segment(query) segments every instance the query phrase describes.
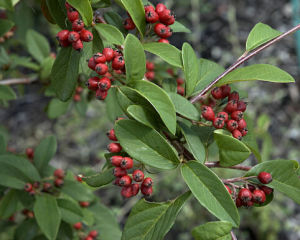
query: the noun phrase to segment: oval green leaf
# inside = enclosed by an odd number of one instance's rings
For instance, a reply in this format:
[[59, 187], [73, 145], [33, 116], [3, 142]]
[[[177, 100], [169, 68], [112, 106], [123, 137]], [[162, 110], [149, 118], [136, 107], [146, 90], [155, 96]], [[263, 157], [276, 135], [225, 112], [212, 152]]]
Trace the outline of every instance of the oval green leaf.
[[115, 177], [113, 174], [113, 167], [109, 168], [104, 171], [94, 175], [85, 177], [83, 179], [89, 186], [94, 187], [101, 187], [106, 185], [112, 182], [115, 178]]
[[1, 19], [0, 22], [0, 37], [1, 37], [12, 28], [15, 24], [15, 23], [9, 20], [5, 19]]
[[47, 107], [47, 116], [51, 119], [57, 118], [62, 115], [66, 113], [67, 112], [70, 105], [71, 101], [64, 102], [59, 100], [60, 99], [54, 98], [49, 102], [49, 103]]
[[6, 100], [4, 101], [13, 100], [17, 98], [17, 97], [15, 93], [12, 89], [11, 87], [3, 85], [1, 85], [1, 80], [0, 83], [0, 100]]
[[63, 10], [65, 9], [64, 5], [64, 1], [58, 0], [46, 0], [47, 6], [52, 18], [61, 29], [67, 29], [66, 13], [67, 12]]
[[173, 25], [170, 26], [173, 32], [173, 33], [182, 32], [187, 33], [191, 33], [191, 30], [189, 29], [181, 23], [177, 21], [175, 21]]
[[137, 121], [143, 124], [152, 128], [157, 129], [159, 128], [159, 122], [156, 116], [155, 112], [151, 111], [152, 110], [144, 106], [136, 105], [130, 105], [127, 109], [128, 114]]
[[78, 222], [82, 221], [83, 215], [82, 211], [77, 202], [73, 200], [63, 198], [65, 199], [57, 199], [57, 203], [60, 211], [62, 220], [70, 224], [74, 224]]
[[94, 197], [94, 195], [90, 192], [88, 188], [82, 184], [81, 183], [69, 180], [65, 180], [64, 183], [63, 188], [62, 186], [61, 191], [74, 199], [78, 201], [91, 201]]
[[18, 197], [16, 193], [16, 190], [11, 190], [13, 189], [9, 190], [8, 191], [4, 196], [2, 196], [0, 203], [0, 219], [3, 219], [1, 220], [8, 218], [14, 214], [17, 210], [17, 208], [19, 201]]
[[194, 228], [192, 231], [192, 234], [195, 240], [231, 240], [231, 233], [232, 225], [230, 222], [222, 221], [217, 221], [213, 222], [209, 222], [207, 223]]
[[87, 26], [91, 25], [93, 20], [93, 12], [90, 1], [88, 0], [67, 0], [67, 2], [79, 12], [81, 17], [85, 24]]
[[119, 31], [119, 29], [114, 26], [108, 24], [98, 23], [100, 24], [96, 24], [94, 27], [100, 35], [104, 37], [106, 40], [112, 44], [121, 45], [124, 43], [124, 38], [123, 34]]
[[44, 36], [37, 32], [31, 29], [29, 29], [26, 34], [26, 46], [28, 50], [28, 51], [33, 57], [36, 60], [40, 63], [42, 63], [44, 59], [48, 57], [50, 54], [50, 47], [48, 41]]

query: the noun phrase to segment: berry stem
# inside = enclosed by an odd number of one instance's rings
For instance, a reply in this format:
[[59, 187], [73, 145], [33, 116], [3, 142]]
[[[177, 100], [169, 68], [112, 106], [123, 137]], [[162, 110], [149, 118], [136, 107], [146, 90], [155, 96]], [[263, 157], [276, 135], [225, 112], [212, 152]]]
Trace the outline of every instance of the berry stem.
[[38, 80], [38, 78], [36, 77], [34, 78], [22, 78], [18, 79], [18, 78], [3, 80], [0, 81], [0, 85], [9, 85], [24, 84], [29, 84]]
[[190, 119], [189, 118], [182, 115], [178, 113], [177, 112], [177, 116], [178, 116], [189, 121], [194, 125], [205, 126], [211, 127], [211, 124], [207, 124], [200, 121], [197, 121]]
[[225, 167], [221, 166], [219, 161], [215, 162], [206, 162], [205, 165], [210, 168], [224, 168], [235, 169], [244, 171], [248, 171], [252, 168], [250, 166], [234, 165], [236, 166]]
[[256, 176], [251, 176], [249, 177], [240, 177], [228, 179], [222, 179], [223, 183], [227, 183], [238, 182], [243, 182], [250, 179], [257, 178]]
[[300, 29], [300, 24], [299, 24], [288, 31], [273, 39], [256, 49], [251, 52], [244, 56], [245, 53], [233, 64], [220, 75], [213, 81], [208, 85], [197, 95], [190, 99], [190, 103], [194, 103], [197, 101], [209, 90], [219, 81], [228, 74], [234, 70], [242, 64], [265, 49], [277, 42], [283, 38], [295, 32]]

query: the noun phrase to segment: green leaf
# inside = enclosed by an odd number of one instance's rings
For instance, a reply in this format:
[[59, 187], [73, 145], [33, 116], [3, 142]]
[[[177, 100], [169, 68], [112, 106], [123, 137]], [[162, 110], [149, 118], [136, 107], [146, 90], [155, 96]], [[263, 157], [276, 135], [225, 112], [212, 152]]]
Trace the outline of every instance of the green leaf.
[[124, 41], [124, 37], [122, 33], [119, 30], [119, 29], [112, 25], [100, 23], [98, 25], [97, 23], [94, 27], [98, 32], [101, 36], [103, 36], [106, 40], [112, 44], [121, 45], [123, 45]]
[[64, 183], [63, 188], [62, 186], [61, 191], [74, 199], [78, 201], [91, 201], [94, 197], [94, 195], [90, 192], [88, 188], [82, 184], [81, 183], [69, 180], [65, 180]]
[[0, 154], [2, 154], [6, 153], [7, 145], [7, 143], [6, 139], [4, 135], [0, 133]]
[[46, 0], [41, 0], [41, 9], [44, 16], [47, 20], [49, 22], [53, 24], [56, 24], [55, 20], [53, 19], [51, 15], [48, 7], [47, 4]]
[[131, 82], [137, 80], [142, 80], [146, 71], [146, 58], [143, 46], [138, 38], [131, 34], [128, 34], [125, 40], [124, 45], [124, 56], [126, 72], [126, 78], [127, 82]]
[[53, 66], [51, 73], [52, 86], [55, 91], [58, 98], [62, 101], [66, 101], [71, 97], [76, 86], [77, 81], [77, 77], [79, 68], [80, 54], [72, 48], [62, 48], [59, 52]]
[[233, 226], [237, 227], [240, 221], [238, 212], [236, 206], [224, 185], [215, 173], [208, 168], [202, 164], [196, 161], [190, 161], [181, 166], [182, 176], [194, 195], [200, 203], [203, 206], [214, 215], [221, 220], [227, 221], [233, 224]]
[[50, 161], [54, 156], [56, 152], [57, 148], [57, 142], [55, 137], [54, 136], [50, 136], [48, 137], [43, 139], [40, 143], [35, 150], [34, 157], [34, 164], [41, 174], [42, 174]]
[[266, 186], [273, 188], [277, 191], [279, 191], [295, 201], [296, 203], [300, 204], [300, 181], [299, 176], [295, 173], [299, 169], [299, 165], [297, 161], [289, 160], [274, 160], [268, 161], [254, 166], [251, 170], [247, 172], [245, 176], [257, 176], [260, 172], [264, 171], [270, 173], [272, 176], [273, 181]]
[[128, 114], [133, 118], [139, 122], [147, 126], [152, 128], [157, 129], [159, 128], [159, 121], [157, 121], [156, 114], [150, 109], [144, 106], [145, 107], [138, 105], [130, 105], [127, 109]]
[[101, 187], [106, 185], [112, 182], [115, 178], [115, 177], [113, 174], [113, 168], [108, 168], [106, 170], [91, 176], [84, 177], [83, 180], [84, 181], [90, 186], [93, 187]]
[[2, 198], [0, 202], [0, 219], [4, 219], [8, 218], [14, 214], [16, 212], [18, 203], [19, 202], [18, 197], [15, 190], [9, 190]]
[[103, 42], [98, 32], [94, 27], [92, 30], [93, 37], [92, 46], [92, 53], [101, 52], [103, 51], [104, 47]]
[[[14, 91], [13, 91], [11, 87], [7, 86], [4, 85], [0, 85], [0, 100], [5, 100], [5, 101], [9, 100], [13, 100], [16, 99], [16, 95]], [[1, 80], [0, 83], [1, 84]]]
[[26, 219], [20, 223], [16, 229], [14, 236], [14, 240], [30, 240], [34, 239], [36, 240], [35, 237], [39, 232], [39, 228], [35, 220], [36, 219]]
[[113, 121], [119, 117], [123, 115], [124, 115], [124, 113], [118, 101], [117, 100], [117, 89], [115, 88], [111, 88], [108, 92], [108, 94], [105, 100], [106, 110], [107, 115], [109, 119], [109, 120]]
[[180, 95], [176, 93], [168, 93], [168, 94], [172, 101], [175, 107], [177, 113], [178, 113], [183, 116], [193, 120], [198, 120], [200, 119], [200, 115], [196, 107], [185, 98]]
[[85, 25], [88, 26], [92, 24], [93, 18], [93, 11], [89, 0], [67, 0], [67, 2], [79, 12], [81, 17], [84, 22]]
[[116, 123], [114, 128], [116, 135], [120, 143], [124, 149], [130, 156], [139, 161], [150, 166], [155, 167], [161, 169], [172, 169], [178, 166], [179, 162], [180, 163], [178, 158], [177, 153], [173, 147], [155, 130], [137, 122], [132, 120], [121, 120]]
[[62, 220], [70, 224], [74, 224], [78, 222], [82, 221], [83, 215], [82, 211], [77, 202], [73, 200], [67, 199], [57, 199], [57, 203], [60, 211]]
[[40, 63], [42, 63], [44, 59], [48, 57], [50, 54], [50, 47], [48, 41], [44, 36], [37, 32], [31, 29], [29, 29], [26, 34], [26, 45], [28, 52], [32, 55], [34, 59]]
[[176, 79], [172, 78], [164, 78], [162, 84], [163, 89], [167, 92], [176, 93], [177, 93], [177, 84]]
[[15, 189], [21, 189], [23, 190], [25, 185], [27, 181], [18, 179], [17, 177], [11, 176], [11, 172], [9, 171], [6, 173], [2, 173], [4, 172], [0, 170], [0, 185], [2, 186], [9, 187]]
[[47, 108], [47, 116], [51, 119], [57, 118], [62, 115], [66, 113], [68, 109], [71, 102], [72, 101], [63, 102], [56, 98], [53, 98], [49, 103], [48, 107]]
[[0, 3], [0, 7], [6, 9], [10, 11], [13, 11], [14, 10], [13, 5], [11, 0], [1, 0]]
[[112, 12], [105, 12], [103, 15], [104, 18], [107, 23], [116, 27], [124, 34], [127, 34], [128, 31], [124, 28], [123, 21], [122, 17], [117, 13], [115, 12], [110, 11]]
[[255, 64], [253, 65], [244, 67], [233, 71], [220, 80], [217, 85], [220, 86], [226, 84], [243, 81], [255, 81], [255, 80], [271, 82], [278, 83], [284, 83], [295, 82], [295, 81], [291, 75], [277, 67], [271, 65], [265, 64]]
[[231, 240], [231, 233], [232, 225], [230, 222], [222, 221], [216, 221], [214, 222], [209, 222], [207, 223], [194, 228], [192, 231], [192, 234], [195, 239], [196, 240]]
[[46, 0], [47, 6], [52, 18], [61, 29], [67, 29], [66, 13], [63, 7], [65, 1], [61, 0]]
[[181, 53], [182, 52], [172, 45], [163, 43], [158, 43], [152, 42], [154, 43], [147, 43], [143, 44], [145, 50], [158, 56], [168, 63], [176, 67], [182, 68], [183, 66], [181, 54]]
[[175, 134], [176, 130], [176, 113], [175, 108], [170, 98], [166, 92], [162, 89], [153, 83], [146, 81], [134, 81], [133, 86], [143, 97], [149, 101], [149, 102], [155, 109], [160, 116], [162, 120], [171, 133]]
[[265, 24], [261, 23], [257, 23], [251, 31], [247, 39], [246, 46], [246, 50], [249, 51], [253, 50], [258, 47], [269, 41], [282, 34], [282, 33], [276, 30]]
[[180, 125], [183, 134], [187, 142], [189, 148], [195, 159], [202, 163], [206, 162], [205, 161], [205, 149], [203, 144], [197, 132], [193, 131], [192, 126], [192, 124], [188, 123], [186, 124], [182, 122], [179, 122], [179, 127]]
[[251, 152], [251, 151], [244, 143], [237, 139], [232, 137], [231, 134], [230, 134], [223, 130], [218, 130], [214, 131], [214, 138], [218, 146], [219, 150], [219, 157], [220, 165], [226, 167], [233, 166], [243, 162], [244, 161], [250, 156]]
[[50, 77], [51, 71], [52, 68], [55, 60], [54, 58], [49, 56], [50, 57], [45, 58], [42, 63], [41, 66], [40, 73], [40, 77], [42, 80], [46, 80]]
[[182, 55], [183, 67], [185, 79], [185, 84], [186, 96], [188, 97], [192, 95], [197, 84], [199, 75], [199, 68], [197, 58], [195, 53], [193, 49], [190, 44], [184, 42], [182, 50]]
[[56, 198], [48, 194], [45, 194], [41, 195], [37, 195], [36, 198], [33, 209], [35, 217], [36, 220], [41, 230], [49, 240], [55, 240], [57, 235], [61, 219], [61, 217], [59, 209], [56, 200]]
[[191, 192], [186, 192], [186, 193], [171, 201], [159, 203], [145, 201], [144, 199], [141, 200], [133, 207], [125, 225], [124, 230], [122, 236], [122, 240], [162, 240], [167, 233], [173, 225], [179, 212], [184, 204], [188, 199], [191, 195]]
[[5, 19], [1, 19], [0, 22], [0, 37], [1, 37], [11, 29], [15, 24], [15, 23], [9, 20]]
[[142, 36], [144, 35], [146, 23], [145, 17], [145, 13], [143, 4], [141, 0], [120, 0], [120, 1], [132, 19], [135, 24], [136, 27]]
[[87, 98], [82, 98], [79, 102], [75, 102], [75, 108], [79, 114], [80, 116], [85, 117], [86, 115], [86, 113], [88, 109], [88, 103], [86, 99]]
[[89, 226], [90, 226], [94, 225], [95, 221], [95, 217], [94, 213], [89, 210], [90, 209], [85, 208], [83, 209], [82, 209], [84, 217], [83, 219], [83, 223]]
[[111, 3], [111, 0], [91, 0], [92, 7], [95, 9], [96, 8], [106, 8], [110, 7]]
[[175, 21], [173, 25], [170, 26], [173, 32], [173, 33], [182, 32], [187, 33], [191, 33], [191, 30], [189, 29], [181, 23], [177, 21]]

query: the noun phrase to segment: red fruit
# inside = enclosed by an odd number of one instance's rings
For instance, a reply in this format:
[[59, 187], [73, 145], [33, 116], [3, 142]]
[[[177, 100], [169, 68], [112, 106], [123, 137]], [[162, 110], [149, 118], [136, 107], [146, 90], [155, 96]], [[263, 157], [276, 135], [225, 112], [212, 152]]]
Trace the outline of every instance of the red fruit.
[[69, 9], [71, 10], [67, 11], [67, 16], [70, 22], [72, 22], [78, 19], [79, 19], [79, 13], [76, 11], [74, 10], [73, 12], [73, 9]]
[[220, 112], [217, 114], [217, 118], [223, 118], [226, 123], [228, 120], [228, 114], [225, 112]]
[[164, 10], [158, 14], [159, 16], [160, 23], [161, 22], [165, 24], [166, 24], [166, 22], [170, 21], [168, 20], [172, 18], [172, 15], [171, 10], [167, 9]]
[[89, 31], [85, 29], [82, 29], [80, 33], [80, 39], [85, 42], [89, 42], [93, 40], [93, 34]]
[[107, 134], [108, 138], [113, 141], [117, 141], [117, 140], [114, 129], [111, 129]]
[[98, 85], [100, 79], [97, 77], [91, 77], [93, 78], [89, 78], [86, 84], [88, 88], [89, 89], [95, 91], [97, 90], [99, 86]]
[[97, 53], [93, 55], [94, 61], [95, 59], [96, 64], [101, 63], [106, 63], [106, 58], [104, 54], [100, 53]]
[[112, 165], [117, 166], [115, 167], [120, 167], [121, 162], [123, 158], [123, 156], [112, 156], [110, 159]]
[[144, 8], [145, 12], [150, 11], [155, 11], [155, 8], [151, 5], [145, 5]]
[[222, 129], [224, 127], [225, 123], [224, 119], [222, 118], [215, 118], [213, 121], [213, 126], [218, 129]]
[[67, 47], [71, 45], [71, 41], [70, 43], [69, 40], [64, 40], [66, 41], [59, 41], [59, 45], [62, 47]]
[[151, 71], [147, 72], [146, 71], [145, 77], [149, 80], [153, 80], [155, 77], [155, 72]]
[[234, 111], [231, 115], [231, 119], [238, 121], [242, 119], [243, 119], [243, 117], [244, 115], [242, 111]]
[[138, 193], [140, 188], [139, 184], [136, 183], [131, 185], [132, 191], [133, 196], [136, 196]]
[[34, 187], [32, 188], [39, 188], [40, 184], [40, 182], [34, 182], [32, 186]]
[[122, 176], [119, 181], [119, 185], [122, 186], [130, 186], [132, 181], [131, 177], [127, 175], [123, 176]]
[[102, 54], [106, 57], [106, 61], [108, 61], [108, 62], [113, 60], [114, 56], [114, 50], [111, 48], [104, 48], [102, 53], [104, 53]]
[[264, 191], [265, 194], [268, 195], [272, 193], [273, 191], [273, 189], [269, 187], [265, 186], [259, 186], [259, 188], [263, 191]]
[[244, 112], [246, 110], [247, 106], [247, 105], [244, 101], [240, 100], [239, 102], [238, 100], [237, 106], [237, 110], [240, 111]]
[[232, 190], [230, 188], [230, 186], [229, 188], [226, 184], [225, 186], [230, 195], [232, 194]]
[[150, 10], [145, 12], [146, 21], [150, 23], [154, 23], [158, 21], [159, 19], [159, 17], [157, 13], [153, 10]]
[[153, 185], [153, 181], [152, 178], [148, 177], [144, 179], [142, 183], [142, 186], [149, 187], [151, 187]]
[[241, 199], [243, 203], [244, 203], [248, 202], [252, 200], [252, 194], [250, 190], [246, 188], [242, 188], [239, 192], [238, 197], [239, 198]]
[[166, 26], [171, 25], [175, 23], [175, 17], [172, 15], [170, 19], [164, 22], [164, 24], [168, 25]]
[[33, 187], [32, 189], [32, 184], [30, 183], [26, 183], [24, 187], [24, 189], [27, 193], [28, 192], [32, 191]]
[[123, 56], [118, 56], [114, 58], [112, 62], [112, 68], [115, 70], [120, 70], [124, 68], [125, 64], [125, 62]]
[[252, 192], [256, 189], [255, 186], [251, 185], [248, 185], [248, 189]]
[[104, 77], [100, 79], [99, 84], [99, 88], [103, 91], [108, 91], [111, 87], [111, 82], [109, 78], [105, 77]]
[[236, 100], [232, 100], [228, 102], [224, 110], [229, 113], [231, 113], [238, 110], [237, 109], [238, 104]]
[[79, 33], [74, 31], [70, 31], [68, 37], [68, 41], [72, 43], [75, 42], [77, 42], [80, 38], [80, 37]]
[[176, 81], [178, 85], [180, 85], [184, 84], [184, 79], [181, 78], [177, 78]]
[[182, 96], [184, 96], [185, 92], [185, 89], [181, 86], [177, 86], [177, 93], [181, 95]]
[[147, 187], [143, 185], [141, 187], [141, 193], [146, 196], [150, 196], [153, 192], [153, 189], [151, 185], [151, 187]]
[[266, 172], [260, 172], [258, 176], [258, 179], [261, 183], [266, 184], [270, 184], [268, 183], [272, 182], [272, 177], [270, 173]]
[[48, 191], [52, 188], [52, 187], [51, 183], [47, 182], [44, 182], [43, 185], [43, 191], [47, 192]]
[[79, 203], [81, 207], [85, 208], [89, 206], [91, 204], [89, 202], [85, 201], [80, 201]]
[[31, 148], [27, 148], [26, 150], [26, 154], [29, 159], [33, 159], [34, 157], [34, 150]]
[[114, 186], [115, 185], [119, 186], [120, 177], [117, 177], [114, 182]]
[[79, 19], [75, 20], [72, 24], [72, 30], [79, 32], [80, 31], [84, 28], [84, 24], [82, 20]]
[[83, 239], [86, 240], [93, 240], [93, 237], [89, 236], [87, 236]]
[[55, 178], [54, 185], [57, 187], [61, 187], [64, 183], [63, 179], [59, 178], [57, 178], [56, 180]]
[[246, 123], [245, 119], [242, 119], [238, 121], [238, 129], [241, 131], [247, 127], [247, 123]]
[[239, 93], [235, 91], [231, 93], [230, 93], [228, 97], [228, 101], [234, 100], [238, 101], [239, 99]]
[[244, 206], [248, 208], [253, 206], [254, 202], [253, 201], [249, 201], [242, 204], [244, 205]]
[[240, 131], [242, 135], [242, 136], [246, 136], [248, 132], [248, 130], [249, 129], [245, 128]]
[[125, 29], [127, 30], [131, 30], [135, 29], [135, 25], [132, 19], [130, 18], [126, 18], [128, 19], [125, 19], [123, 24]]
[[53, 174], [54, 176], [58, 178], [63, 179], [65, 174], [64, 170], [59, 168], [60, 169], [56, 169]]
[[127, 171], [126, 170], [119, 167], [115, 167], [117, 168], [114, 168], [113, 172], [114, 176], [118, 177], [122, 177], [126, 175], [127, 173]]
[[78, 86], [75, 91], [77, 91], [75, 92], [79, 94], [82, 93], [83, 89], [83, 88], [79, 86]]
[[202, 106], [202, 117], [207, 120], [209, 121], [213, 121], [215, 117], [215, 115], [213, 109], [211, 107], [207, 106], [203, 105], [205, 106]]
[[166, 9], [167, 9], [165, 5], [162, 3], [158, 3], [156, 6], [155, 12], [156, 11], [159, 15], [161, 13]]
[[231, 89], [229, 85], [224, 85], [220, 87], [222, 91], [222, 95], [224, 95], [222, 97], [224, 98], [228, 96], [229, 96], [229, 95], [231, 91]]
[[108, 148], [108, 151], [112, 153], [116, 153], [121, 152], [122, 148], [120, 144], [118, 143], [110, 143], [107, 148]]
[[138, 182], [142, 182], [144, 179], [144, 173], [140, 170], [138, 169], [134, 171], [132, 175], [134, 181]]
[[93, 230], [89, 232], [89, 236], [93, 238], [96, 238], [98, 235], [98, 231], [94, 230]]
[[106, 64], [100, 63], [95, 66], [95, 70], [99, 75], [103, 75], [108, 72], [108, 66]]
[[147, 61], [146, 64], [146, 69], [149, 71], [153, 71], [155, 68], [155, 66], [153, 62], [151, 62]]
[[72, 43], [72, 46], [74, 50], [81, 51], [83, 48], [83, 44], [81, 40], [80, 39], [77, 41]]
[[169, 41], [166, 39], [162, 38], [157, 41], [161, 43], [165, 43], [169, 44]]
[[232, 136], [237, 139], [240, 140], [242, 140], [242, 135], [240, 131], [236, 129], [232, 131]]
[[260, 204], [264, 203], [266, 199], [266, 195], [265, 195], [264, 191], [257, 189], [255, 190], [254, 190], [252, 194], [252, 198], [254, 202]]
[[123, 54], [121, 50], [117, 49], [115, 50], [114, 51], [114, 57], [123, 56]]
[[68, 39], [69, 31], [67, 30], [61, 30], [61, 31], [57, 33], [56, 37], [58, 41], [67, 41]]
[[107, 96], [108, 92], [106, 91], [104, 91], [99, 88], [96, 92], [96, 98], [99, 100], [104, 100]]
[[158, 36], [162, 38], [166, 38], [167, 26], [161, 23], [157, 23], [154, 28], [154, 31]]
[[212, 96], [216, 99], [222, 99], [223, 97], [222, 89], [218, 87], [215, 87], [211, 92]]
[[121, 195], [125, 198], [129, 198], [133, 196], [132, 187], [130, 186], [126, 187], [123, 187], [121, 191]]
[[95, 70], [96, 63], [93, 57], [91, 57], [88, 61], [88, 67], [93, 70]]
[[236, 202], [236, 207], [238, 208], [242, 206], [243, 206], [243, 204], [240, 198], [236, 198], [235, 204]]
[[74, 224], [73, 227], [74, 229], [79, 230], [83, 227], [82, 226], [81, 222], [78, 222]]
[[121, 161], [120, 166], [121, 168], [126, 169], [131, 169], [133, 166], [133, 159], [128, 157], [124, 157]]
[[76, 177], [75, 175], [75, 180], [79, 181], [77, 182], [82, 182], [82, 177], [85, 177], [82, 175], [77, 175]]

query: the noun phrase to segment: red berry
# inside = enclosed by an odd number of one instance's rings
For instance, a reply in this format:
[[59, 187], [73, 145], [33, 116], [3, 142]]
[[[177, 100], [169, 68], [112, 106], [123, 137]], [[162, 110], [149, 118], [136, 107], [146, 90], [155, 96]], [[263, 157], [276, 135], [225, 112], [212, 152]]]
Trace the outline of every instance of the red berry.
[[71, 10], [67, 11], [67, 16], [70, 22], [72, 22], [78, 19], [79, 19], [79, 13], [78, 12], [74, 10], [74, 11], [70, 9]]
[[121, 161], [120, 166], [121, 168], [126, 169], [131, 169], [133, 166], [133, 159], [128, 157], [124, 157]]
[[98, 235], [98, 231], [94, 230], [93, 230], [89, 232], [89, 236], [93, 238], [96, 238]]
[[215, 115], [213, 109], [209, 106], [204, 106], [206, 105], [202, 106], [202, 117], [207, 120], [209, 121], [213, 121], [215, 117]]
[[265, 186], [259, 186], [259, 188], [263, 191], [265, 191], [263, 192], [267, 195], [270, 195], [273, 191], [273, 189], [269, 187]]
[[133, 196], [136, 196], [138, 193], [140, 188], [139, 184], [136, 183], [131, 185], [132, 191]]
[[162, 38], [157, 41], [161, 43], [165, 43], [169, 44], [169, 41], [167, 39], [163, 38]]
[[145, 5], [144, 8], [145, 12], [150, 11], [155, 11], [155, 8], [151, 5]]
[[91, 57], [88, 61], [88, 67], [93, 70], [95, 70], [96, 63], [93, 57]]
[[58, 41], [67, 41], [68, 39], [69, 31], [67, 30], [61, 30], [61, 31], [57, 33], [56, 37]]
[[166, 8], [166, 6], [162, 3], [158, 3], [156, 6], [155, 11], [159, 14], [163, 12]]
[[132, 187], [130, 186], [126, 187], [123, 187], [121, 191], [121, 195], [126, 198], [129, 198], [133, 196]]
[[153, 10], [150, 10], [145, 12], [146, 21], [150, 23], [154, 23], [158, 21], [159, 19], [159, 17], [157, 13]]
[[81, 51], [83, 48], [83, 44], [81, 40], [80, 39], [77, 41], [72, 43], [72, 46], [74, 50]]
[[164, 38], [165, 38], [167, 30], [167, 26], [165, 26], [165, 25], [161, 23], [157, 23], [154, 28], [154, 31], [159, 37]]
[[252, 185], [248, 185], [248, 189], [252, 192], [256, 189], [256, 187]]
[[231, 89], [229, 85], [224, 85], [220, 87], [222, 91], [222, 95], [224, 95], [221, 97], [226, 98], [228, 95], [229, 97], [229, 95], [231, 91]]
[[184, 84], [184, 79], [181, 78], [177, 78], [176, 81], [178, 85], [180, 85]]
[[217, 118], [223, 118], [226, 123], [228, 120], [228, 114], [225, 112], [220, 112], [217, 114]]
[[155, 67], [153, 62], [151, 62], [147, 61], [146, 64], [146, 69], [149, 71], [153, 71]]
[[69, 40], [64, 40], [66, 41], [59, 41], [59, 45], [62, 47], [67, 47], [71, 45], [71, 41], [70, 43]]
[[76, 177], [75, 175], [75, 180], [79, 181], [77, 182], [82, 182], [82, 179], [83, 175], [77, 175]]
[[236, 129], [232, 131], [232, 136], [237, 139], [240, 140], [242, 140], [242, 135], [240, 131]]
[[119, 186], [119, 182], [121, 178], [119, 177], [117, 177], [114, 182], [114, 186], [115, 185]]
[[229, 113], [231, 113], [238, 110], [237, 109], [238, 104], [236, 100], [232, 100], [228, 102], [224, 110]]
[[238, 129], [241, 131], [247, 127], [247, 123], [246, 123], [245, 119], [242, 119], [238, 121]]
[[114, 56], [114, 50], [111, 48], [104, 48], [102, 53], [104, 53], [102, 54], [106, 57], [106, 61], [108, 61], [108, 62], [113, 60]]
[[121, 50], [117, 49], [115, 50], [114, 51], [114, 57], [123, 56], [123, 54]]
[[85, 29], [82, 29], [80, 33], [80, 39], [85, 42], [89, 42], [93, 40], [93, 34], [89, 31]]
[[52, 188], [52, 187], [51, 183], [47, 182], [44, 182], [43, 185], [43, 191], [47, 192], [48, 191]]
[[218, 129], [222, 129], [224, 127], [225, 123], [224, 119], [222, 118], [215, 118], [213, 121], [213, 126]]
[[81, 222], [78, 222], [73, 225], [73, 226], [76, 230], [80, 230], [82, 227], [82, 226]]
[[235, 91], [231, 93], [230, 93], [228, 97], [228, 101], [234, 100], [238, 101], [239, 99], [239, 93]]
[[232, 194], [232, 192], [231, 188], [226, 185], [225, 186], [230, 195]]
[[34, 150], [31, 148], [27, 148], [26, 150], [26, 154], [29, 159], [33, 159], [34, 157]]
[[89, 78], [86, 84], [88, 88], [88, 89], [96, 91], [97, 90], [99, 86], [98, 85], [100, 79], [97, 77], [91, 77], [93, 78]]
[[260, 204], [264, 203], [266, 199], [266, 195], [265, 195], [264, 191], [257, 189], [255, 190], [254, 190], [252, 194], [252, 198], [254, 202]]
[[81, 92], [82, 94], [83, 88], [81, 86], [76, 87], [76, 91], [75, 89], [76, 93], [80, 94]]
[[171, 10], [167, 9], [164, 10], [158, 14], [159, 16], [160, 23], [161, 22], [165, 24], [172, 18], [172, 15]]
[[108, 151], [112, 153], [116, 153], [121, 152], [122, 148], [120, 144], [118, 143], [110, 143], [107, 148], [108, 148]]
[[56, 169], [53, 174], [54, 176], [58, 178], [63, 179], [65, 174], [64, 170], [59, 168], [60, 169]]
[[84, 24], [82, 20], [79, 19], [75, 20], [72, 24], [72, 30], [79, 32], [80, 31], [84, 28]]
[[125, 64], [125, 62], [123, 56], [118, 56], [114, 58], [112, 62], [112, 68], [115, 70], [120, 70], [124, 68]]
[[79, 33], [74, 31], [70, 31], [68, 37], [69, 42], [74, 43], [72, 42], [77, 42], [80, 38], [80, 37]]
[[151, 185], [151, 187], [147, 187], [143, 185], [141, 187], [141, 193], [146, 196], [150, 196], [153, 192], [153, 189]]
[[222, 99], [223, 97], [222, 89], [218, 87], [215, 87], [211, 92], [212, 96], [216, 99]]
[[102, 63], [98, 63], [95, 67], [95, 71], [100, 75], [103, 75], [108, 72], [108, 67], [107, 65]]
[[144, 173], [140, 170], [138, 169], [134, 171], [132, 175], [132, 176], [134, 180], [134, 181], [138, 182], [142, 182], [144, 179]]
[[56, 180], [55, 178], [54, 185], [57, 187], [61, 187], [64, 183], [63, 179], [59, 178], [57, 178]]
[[110, 159], [112, 165], [117, 166], [115, 167], [120, 167], [121, 162], [123, 158], [123, 156], [112, 156]]
[[32, 188], [39, 188], [40, 184], [40, 182], [34, 182], [32, 186], [34, 187]]
[[103, 91], [108, 91], [111, 87], [111, 82], [109, 78], [105, 77], [104, 77], [100, 79], [99, 84], [99, 88]]
[[260, 172], [258, 176], [258, 179], [261, 183], [266, 184], [270, 184], [268, 183], [272, 182], [272, 177], [270, 173], [266, 172]]
[[235, 204], [236, 202], [236, 207], [238, 208], [242, 206], [243, 206], [243, 204], [240, 198], [236, 198]]
[[175, 17], [172, 15], [170, 19], [168, 21], [164, 22], [167, 26], [171, 25], [175, 23]]
[[249, 129], [245, 128], [240, 131], [242, 135], [242, 136], [246, 136], [248, 132], [248, 130]]
[[247, 105], [244, 101], [240, 100], [239, 100], [237, 104], [237, 110], [240, 111], [244, 112], [246, 110], [247, 106]]
[[185, 92], [185, 89], [181, 86], [177, 86], [177, 93], [181, 95], [182, 96], [184, 96]]
[[251, 201], [252, 199], [252, 194], [250, 190], [246, 188], [242, 188], [239, 192], [238, 197], [239, 198], [245, 203]]
[[111, 129], [107, 134], [108, 138], [113, 141], [117, 141], [117, 140], [114, 129]]
[[252, 201], [247, 201], [249, 202], [244, 202], [243, 205], [244, 206], [248, 208], [253, 206], [254, 202]]
[[149, 72], [146, 72], [145, 77], [149, 80], [153, 80], [155, 77], [155, 72], [151, 71], [147, 71]]
[[96, 92], [96, 98], [99, 100], [104, 100], [107, 96], [108, 92], [106, 91], [104, 91], [99, 88]]
[[30, 183], [26, 183], [24, 187], [24, 189], [27, 193], [28, 192], [32, 191], [33, 187], [32, 189], [32, 184]]
[[119, 185], [122, 186], [130, 186], [132, 181], [131, 177], [127, 175], [123, 176], [122, 176], [119, 181]]
[[89, 202], [85, 201], [80, 201], [79, 203], [81, 207], [85, 208], [89, 206], [91, 204]]
[[126, 175], [127, 173], [127, 171], [126, 170], [119, 167], [115, 167], [117, 168], [114, 168], [113, 172], [114, 176], [118, 177], [122, 177]]
[[243, 117], [244, 115], [242, 111], [234, 111], [233, 113], [232, 111], [231, 118], [232, 119], [238, 121], [242, 119], [243, 119]]
[[149, 187], [151, 187], [153, 185], [153, 181], [152, 178], [148, 177], [144, 179], [142, 183], [142, 186]]
[[97, 64], [100, 63], [106, 63], [106, 58], [104, 54], [100, 53], [97, 53], [93, 55], [93, 57], [95, 61]]
[[83, 239], [86, 240], [94, 240], [94, 238], [90, 236], [87, 236]]
[[131, 30], [135, 29], [135, 25], [132, 19], [131, 18], [127, 18], [126, 20], [125, 18], [123, 25], [124, 23], [124, 28], [127, 30]]

